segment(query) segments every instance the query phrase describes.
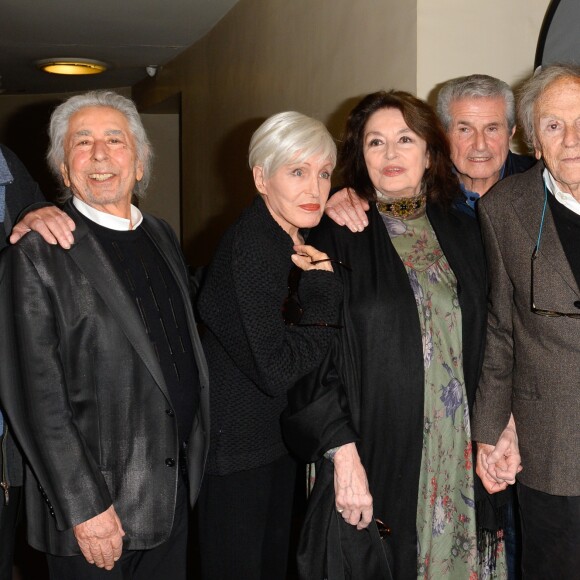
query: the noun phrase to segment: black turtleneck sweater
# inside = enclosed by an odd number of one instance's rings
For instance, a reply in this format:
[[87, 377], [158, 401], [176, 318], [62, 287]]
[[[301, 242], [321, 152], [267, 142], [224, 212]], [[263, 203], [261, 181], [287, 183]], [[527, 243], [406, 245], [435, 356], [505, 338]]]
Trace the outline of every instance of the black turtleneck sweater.
[[[549, 204], [559, 238], [565, 254], [578, 285], [580, 288], [580, 216], [562, 204], [552, 195], [548, 195]], [[570, 305], [570, 313], [576, 310]]]
[[82, 216], [101, 244], [127, 291], [134, 299], [142, 319], [144, 327], [157, 355], [176, 416], [180, 441], [186, 442], [192, 427], [193, 419], [198, 405], [199, 379], [186, 321], [186, 317], [182, 298], [177, 285], [165, 261], [150, 238], [142, 228], [129, 231], [118, 231], [104, 227]]

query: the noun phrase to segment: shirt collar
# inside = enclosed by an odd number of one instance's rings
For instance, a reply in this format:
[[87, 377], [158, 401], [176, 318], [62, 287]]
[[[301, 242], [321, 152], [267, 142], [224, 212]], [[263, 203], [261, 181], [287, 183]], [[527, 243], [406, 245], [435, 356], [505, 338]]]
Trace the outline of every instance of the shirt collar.
[[468, 206], [475, 210], [475, 206], [480, 197], [478, 193], [468, 190], [460, 180], [459, 182], [460, 188], [465, 198], [465, 202], [466, 202]]
[[[473, 209], [475, 209], [475, 205], [481, 196], [480, 194], [467, 189], [459, 178], [458, 173], [454, 166], [453, 170], [458, 176], [459, 185], [461, 190], [466, 198], [466, 203]], [[507, 161], [507, 157], [506, 160], [502, 166], [500, 173], [499, 181], [503, 179], [506, 171]]]
[[549, 190], [554, 196], [556, 200], [573, 212], [580, 216], [580, 202], [574, 198], [571, 194], [561, 190], [556, 181], [547, 168], [545, 168], [543, 172], [543, 178]]
[[77, 210], [86, 217], [97, 224], [110, 229], [120, 231], [127, 231], [131, 229], [131, 224], [133, 224], [133, 230], [140, 226], [143, 220], [143, 215], [137, 207], [131, 204], [130, 208], [131, 214], [131, 220], [123, 218], [104, 212], [98, 210], [87, 204], [76, 196], [73, 196], [73, 203]]

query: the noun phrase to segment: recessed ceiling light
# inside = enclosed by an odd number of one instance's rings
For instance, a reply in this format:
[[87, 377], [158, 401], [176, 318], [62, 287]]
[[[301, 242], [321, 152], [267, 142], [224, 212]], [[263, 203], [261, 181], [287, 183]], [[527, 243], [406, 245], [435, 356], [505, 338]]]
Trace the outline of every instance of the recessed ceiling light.
[[36, 61], [36, 66], [46, 72], [54, 74], [75, 75], [81, 75], [98, 74], [104, 72], [109, 66], [105, 63], [97, 60], [78, 58], [53, 58]]

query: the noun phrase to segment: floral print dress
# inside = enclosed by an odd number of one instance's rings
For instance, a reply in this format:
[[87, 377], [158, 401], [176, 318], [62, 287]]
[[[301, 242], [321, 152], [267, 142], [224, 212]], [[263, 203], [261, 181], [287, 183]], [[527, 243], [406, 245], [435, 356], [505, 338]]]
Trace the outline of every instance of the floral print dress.
[[456, 278], [444, 255], [426, 215], [414, 219], [400, 220], [381, 214], [395, 248], [404, 263], [417, 304], [423, 339], [425, 382], [423, 445], [417, 512], [418, 562], [417, 578], [424, 579], [483, 580], [507, 577], [505, 559], [498, 554], [496, 569], [492, 574], [488, 562], [478, 562], [470, 424], [462, 361], [461, 312], [458, 299]]

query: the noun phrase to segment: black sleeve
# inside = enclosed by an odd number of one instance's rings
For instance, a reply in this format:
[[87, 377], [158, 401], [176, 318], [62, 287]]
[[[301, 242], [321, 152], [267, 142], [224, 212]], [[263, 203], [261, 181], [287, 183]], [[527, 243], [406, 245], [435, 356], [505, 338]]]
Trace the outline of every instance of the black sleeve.
[[282, 430], [285, 442], [289, 449], [303, 461], [310, 462], [320, 459], [326, 451], [335, 447], [360, 440], [351, 419], [351, 412], [346, 390], [334, 363], [341, 342], [336, 339], [332, 347], [319, 367], [297, 383], [288, 393], [288, 405], [281, 417]]
[[[9, 244], [7, 239], [10, 234], [13, 227], [24, 213], [21, 211], [25, 208], [32, 205], [32, 210], [45, 204], [45, 199], [38, 185], [28, 172], [26, 168], [14, 153], [4, 146], [0, 146], [0, 154], [5, 160], [12, 177], [12, 181], [5, 186], [5, 214], [3, 226], [5, 237], [0, 244], [0, 247], [4, 247]], [[34, 205], [39, 203], [40, 201], [41, 205]]]
[[113, 503], [105, 480], [91, 453], [87, 452], [87, 445], [75, 420], [68, 394], [67, 381], [59, 353], [61, 337], [51, 298], [36, 266], [18, 244], [3, 252], [0, 262], [0, 320], [4, 335], [0, 348], [4, 364], [0, 366], [0, 399], [10, 419], [12, 427], [29, 463], [53, 508], [57, 530], [66, 530], [103, 512]]
[[[279, 282], [276, 273], [271, 271], [267, 263], [257, 260], [254, 252], [247, 247], [242, 239], [234, 247], [232, 263], [234, 294], [239, 311], [244, 334], [252, 355], [252, 361], [236, 360], [236, 364], [265, 392], [275, 396], [285, 392], [297, 380], [315, 368], [323, 358], [337, 329], [322, 327], [301, 327], [285, 325], [282, 318]], [[334, 273], [320, 270], [312, 270], [303, 273], [300, 285], [300, 295], [305, 311], [302, 323], [310, 323], [316, 321], [337, 322], [342, 300], [342, 282]], [[227, 349], [229, 353], [236, 353], [237, 349]]]
[[37, 183], [32, 177], [22, 163], [14, 153], [6, 147], [2, 146], [1, 150], [13, 178], [11, 190], [16, 194], [13, 200], [6, 200], [10, 204], [10, 208], [15, 217], [25, 206], [46, 200], [40, 189]]

